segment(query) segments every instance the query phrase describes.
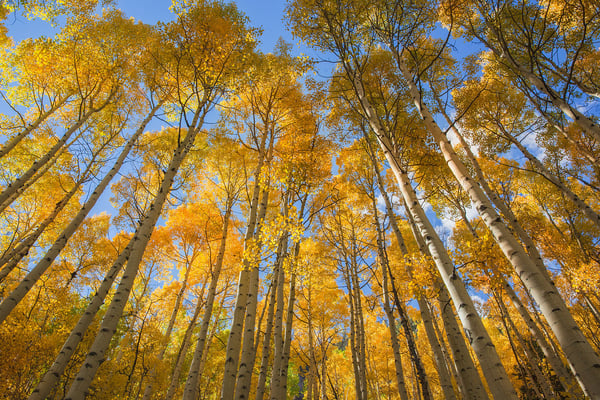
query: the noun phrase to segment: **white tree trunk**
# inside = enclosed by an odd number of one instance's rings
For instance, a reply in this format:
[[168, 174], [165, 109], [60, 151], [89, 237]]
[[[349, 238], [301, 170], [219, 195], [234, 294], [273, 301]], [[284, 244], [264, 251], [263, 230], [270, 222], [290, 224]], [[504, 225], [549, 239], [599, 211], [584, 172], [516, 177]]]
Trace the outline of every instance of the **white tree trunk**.
[[132, 289], [146, 247], [170, 190], [175, 177], [180, 166], [193, 144], [207, 111], [198, 109], [184, 139], [178, 146], [166, 171], [158, 193], [143, 220], [139, 226], [133, 238], [134, 244], [120, 283], [101, 324], [100, 329], [78, 373], [67, 394], [66, 399], [77, 400], [84, 398], [99, 366], [104, 360], [105, 353], [113, 336]]
[[0, 158], [4, 157], [7, 154], [13, 149], [30, 133], [34, 130], [38, 128], [40, 124], [46, 120], [49, 116], [57, 110], [69, 99], [70, 95], [68, 95], [56, 101], [47, 111], [41, 113], [36, 120], [27, 125], [23, 131], [6, 141], [6, 143], [0, 149]]
[[64, 343], [57, 357], [36, 388], [29, 397], [28, 400], [45, 400], [55, 386], [62, 375], [68, 363], [84, 336], [86, 332], [104, 301], [111, 288], [113, 283], [129, 256], [134, 242], [130, 241], [126, 248], [121, 252], [111, 267], [107, 272], [100, 286], [91, 301]]
[[444, 246], [420, 204], [407, 173], [401, 169], [395, 156], [390, 152], [393, 147], [389, 142], [388, 137], [380, 124], [375, 112], [365, 95], [361, 82], [356, 77], [353, 81], [356, 92], [367, 119], [394, 174], [408, 209], [427, 247], [454, 302], [458, 305], [457, 310], [470, 342], [481, 364], [489, 367], [484, 370], [491, 391], [497, 399], [517, 399], [517, 396], [492, 342], [461, 279], [456, 273], [454, 266]]
[[[123, 148], [118, 158], [111, 169], [100, 182], [96, 187], [88, 199], [68, 225], [66, 226], [52, 246], [23, 280], [13, 291], [5, 301], [11, 300], [6, 306], [8, 311], [0, 311], [0, 315], [9, 314], [12, 310], [25, 296], [28, 292], [50, 266], [66, 245], [70, 237], [74, 234], [96, 203], [110, 182], [120, 169], [135, 143], [160, 106], [159, 103], [150, 113], [142, 123], [136, 132], [130, 138]], [[0, 323], [7, 317], [0, 317]], [[0, 310], [5, 306], [0, 305]]]
[[[419, 111], [424, 122], [430, 132], [438, 143], [441, 151], [449, 167], [462, 187], [469, 195], [484, 222], [494, 237], [496, 242], [540, 307], [542, 314], [546, 317], [567, 357], [569, 363], [586, 394], [593, 398], [600, 397], [600, 360], [572, 317], [557, 289], [537, 267], [500, 218], [481, 189], [468, 174], [464, 165], [457, 155], [446, 137], [423, 102], [419, 90], [402, 58], [398, 54], [397, 59], [398, 66], [408, 85], [415, 105]], [[488, 378], [488, 386], [493, 386]]]
[[200, 330], [192, 360], [187, 378], [183, 396], [184, 399], [195, 399], [197, 395], [196, 391], [200, 376], [200, 363], [203, 357], [203, 352], [206, 347], [207, 335], [213, 310], [214, 301], [216, 296], [216, 290], [222, 267], [226, 248], [226, 244], [229, 227], [229, 223], [232, 210], [232, 203], [228, 199], [222, 226], [221, 239], [217, 256], [212, 274], [203, 316], [200, 325]]

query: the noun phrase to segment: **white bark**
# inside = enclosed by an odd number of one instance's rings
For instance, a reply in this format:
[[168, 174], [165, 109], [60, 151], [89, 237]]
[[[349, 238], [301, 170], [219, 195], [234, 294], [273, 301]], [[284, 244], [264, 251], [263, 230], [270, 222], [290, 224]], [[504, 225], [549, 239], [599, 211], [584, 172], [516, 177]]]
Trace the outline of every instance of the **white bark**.
[[23, 131], [6, 141], [6, 143], [0, 149], [0, 158], [4, 157], [7, 154], [18, 145], [21, 141], [23, 139], [39, 126], [43, 122], [53, 113], [59, 108], [69, 99], [70, 95], [68, 95], [56, 101], [47, 111], [41, 113], [36, 120], [27, 125]]
[[92, 322], [110, 290], [115, 279], [121, 270], [124, 264], [127, 260], [133, 246], [133, 241], [130, 241], [126, 248], [121, 252], [111, 267], [107, 272], [100, 286], [91, 301], [64, 343], [57, 357], [36, 388], [29, 397], [28, 400], [45, 400], [55, 386], [62, 375], [68, 363], [84, 336], [89, 326]]
[[7, 186], [0, 194], [0, 212], [4, 211], [10, 204], [15, 199], [14, 194], [32, 178], [47, 163], [52, 160], [58, 151], [61, 150], [71, 136], [75, 132], [88, 120], [90, 116], [106, 107], [114, 95], [114, 91], [99, 108], [91, 108], [80, 117], [63, 135], [42, 157], [34, 162], [31, 167], [18, 178]]
[[[246, 310], [247, 297], [250, 281], [250, 274], [248, 262], [244, 260], [244, 265], [239, 275], [237, 293], [231, 328], [227, 343], [226, 357], [221, 398], [223, 400], [232, 400], [234, 395], [242, 337], [245, 312]], [[254, 238], [257, 222], [257, 217], [259, 206], [259, 199], [261, 191], [259, 182], [261, 170], [265, 160], [264, 147], [268, 136], [264, 134], [261, 139], [258, 163], [254, 175], [254, 185], [244, 243], [245, 248], [249, 246]]]
[[175, 176], [181, 164], [192, 146], [201, 126], [206, 112], [198, 109], [194, 115], [194, 119], [184, 139], [178, 146], [166, 171], [158, 193], [143, 220], [139, 226], [133, 238], [134, 244], [119, 286], [104, 317], [97, 335], [76, 377], [67, 394], [66, 399], [77, 400], [84, 398], [99, 366], [104, 360], [105, 353], [113, 336], [134, 284], [143, 254], [168, 195]]
[[[484, 222], [494, 237], [500, 248], [538, 304], [540, 308], [553, 330], [580, 384], [588, 396], [593, 398], [600, 397], [600, 360], [572, 317], [557, 289], [534, 263], [502, 221], [481, 189], [468, 174], [466, 168], [458, 157], [447, 138], [436, 123], [428, 109], [423, 102], [419, 90], [401, 57], [398, 53], [397, 58], [398, 66], [407, 82], [415, 105], [419, 111], [424, 122], [430, 132], [438, 143], [441, 151], [449, 167], [462, 187], [469, 195]], [[491, 389], [493, 385], [488, 377], [488, 384]]]
[[[118, 158], [111, 169], [100, 182], [96, 187], [88, 199], [76, 215], [60, 234], [58, 238], [52, 246], [22, 281], [0, 306], [0, 323], [5, 318], [4, 314], [8, 315], [12, 310], [23, 298], [50, 266], [66, 245], [70, 237], [74, 234], [96, 203], [110, 182], [121, 168], [126, 158], [137, 140], [160, 106], [158, 104], [150, 113], [142, 123], [138, 129], [130, 138], [123, 148]], [[7, 311], [2, 311], [5, 302], [7, 302]]]
[[391, 152], [392, 147], [388, 141], [388, 137], [379, 122], [375, 112], [365, 95], [361, 82], [356, 77], [353, 81], [356, 92], [369, 124], [376, 135], [381, 148], [393, 171], [409, 212], [414, 220], [417, 227], [424, 239], [427, 247], [454, 302], [458, 305], [457, 310], [470, 342], [481, 364], [487, 366], [485, 373], [490, 389], [495, 397], [506, 399], [517, 399], [517, 396], [492, 342], [474, 306], [473, 302], [462, 281], [456, 273], [452, 262], [443, 244], [426, 215], [420, 204], [407, 173], [401, 169], [395, 156]]
[[[226, 248], [226, 244], [229, 227], [229, 222], [232, 210], [232, 203], [228, 200], [223, 218], [223, 224], [220, 243], [218, 252], [211, 278], [211, 282], [209, 288], [204, 312], [200, 326], [200, 330], [186, 382], [184, 390], [183, 399], [195, 399], [197, 395], [196, 391], [201, 373], [200, 365], [206, 345], [208, 328], [210, 324], [216, 292], [218, 282], [223, 263]], [[169, 388], [170, 393], [172, 388]]]

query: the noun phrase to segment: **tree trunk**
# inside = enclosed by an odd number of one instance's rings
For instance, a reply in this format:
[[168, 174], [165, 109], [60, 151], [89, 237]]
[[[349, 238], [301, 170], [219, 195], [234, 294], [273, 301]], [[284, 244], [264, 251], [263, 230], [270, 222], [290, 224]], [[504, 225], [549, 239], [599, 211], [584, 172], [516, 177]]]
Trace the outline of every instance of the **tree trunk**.
[[[429, 305], [421, 295], [417, 294], [417, 300], [425, 329], [432, 350], [442, 389], [447, 400], [455, 399], [455, 396], [449, 372], [442, 353], [440, 345], [431, 321], [431, 313]], [[385, 189], [377, 161], [375, 157], [369, 142], [368, 143], [372, 162], [375, 172], [381, 195], [383, 197], [389, 219], [394, 233], [403, 256], [407, 256], [408, 252], [400, 230], [397, 224], [390, 199]], [[385, 250], [383, 233], [379, 221], [376, 200], [372, 197], [372, 204], [374, 212], [376, 225], [378, 232], [378, 237], [380, 252], [380, 256], [384, 261], [392, 281], [392, 289], [396, 294], [394, 278], [390, 268]], [[406, 269], [407, 274], [412, 280], [412, 268], [407, 266]], [[422, 391], [429, 394], [429, 385], [425, 382], [427, 387]], [[418, 378], [422, 380], [427, 379], [421, 366], [423, 376]], [[388, 274], [384, 275], [384, 283]], [[420, 371], [419, 367], [416, 371]]]
[[[542, 374], [538, 366], [540, 361], [538, 356], [530, 350], [519, 331], [515, 325], [507, 309], [503, 302], [502, 298], [499, 294], [495, 293], [493, 295], [500, 310], [502, 316], [508, 325], [508, 326], [513, 332], [516, 339], [523, 351], [526, 357], [533, 378], [532, 383], [538, 385], [545, 399], [554, 399], [556, 398], [547, 377]], [[519, 357], [516, 353], [515, 357]]]
[[7, 186], [0, 194], [0, 212], [4, 211], [12, 202], [15, 198], [13, 195], [41, 169], [45, 164], [49, 162], [66, 143], [73, 133], [79, 129], [89, 118], [93, 114], [103, 109], [110, 101], [114, 94], [114, 93], [98, 108], [92, 108], [79, 118], [77, 122], [71, 126], [55, 144], [48, 150], [44, 156], [34, 162], [31, 167], [18, 178]]
[[[245, 314], [240, 362], [236, 379], [235, 397], [239, 399], [247, 399], [249, 395], [252, 373], [254, 367], [256, 355], [254, 341], [260, 279], [259, 272], [259, 266], [248, 263], [249, 270], [249, 284], [246, 299]], [[264, 223], [268, 204], [269, 188], [262, 189], [262, 198], [257, 222], [257, 226], [254, 238], [258, 251], [260, 251], [261, 245], [261, 230]]]
[[169, 193], [176, 174], [180, 166], [193, 144], [207, 111], [199, 108], [196, 112], [184, 140], [180, 142], [166, 171], [159, 191], [144, 219], [139, 226], [133, 238], [134, 244], [127, 265], [120, 283], [100, 327], [100, 329], [80, 370], [67, 394], [66, 399], [78, 400], [84, 398], [99, 366], [104, 360], [104, 356], [126, 304], [133, 286], [145, 249]]
[[274, 350], [270, 386], [271, 394], [270, 398], [274, 399], [278, 398], [279, 392], [282, 382], [281, 370], [283, 364], [284, 342], [283, 324], [284, 308], [284, 286], [285, 274], [283, 268], [283, 260], [287, 255], [288, 239], [288, 235], [284, 234], [281, 239], [282, 253], [281, 264], [278, 268], [279, 277], [278, 278], [278, 284], [276, 287], [276, 300], [277, 306], [275, 316], [275, 322], [273, 330], [273, 342]]
[[[200, 314], [204, 302], [198, 297], [194, 313], [186, 329], [183, 340], [180, 347], [171, 376], [171, 380], [165, 396], [165, 400], [172, 400], [179, 385], [179, 380], [188, 348], [191, 343], [191, 339], [196, 322]], [[209, 290], [209, 297], [210, 295], [210, 288]]]
[[[475, 206], [500, 248], [538, 304], [543, 314], [548, 321], [566, 354], [568, 360], [586, 394], [593, 398], [600, 397], [600, 360], [572, 317], [557, 289], [537, 267], [511, 233], [496, 212], [482, 190], [469, 176], [465, 167], [455, 152], [447, 138], [438, 126], [422, 100], [420, 92], [409, 71], [397, 51], [398, 66], [407, 82], [416, 107], [419, 111], [425, 124], [436, 140], [449, 167], [463, 188], [469, 195]], [[494, 389], [501, 381], [487, 379], [490, 387], [495, 396], [504, 396]], [[501, 378], [503, 391], [509, 390], [516, 395], [506, 376]]]
[[27, 400], [45, 400], [55, 386], [62, 375], [68, 363], [84, 336], [88, 328], [97, 314], [105, 299], [115, 279], [128, 259], [133, 247], [133, 240], [131, 240], [124, 250], [121, 252], [111, 267], [107, 272], [100, 286], [91, 301], [64, 343], [58, 355], [50, 368]]
[[[239, 274], [236, 300], [230, 332], [227, 343], [226, 357], [221, 397], [222, 400], [232, 400], [235, 392], [235, 388], [243, 329], [244, 319], [246, 309], [247, 297], [250, 281], [250, 267], [248, 261], [244, 259], [242, 269]], [[268, 136], [264, 134], [261, 139], [258, 164], [254, 174], [254, 185], [246, 231], [244, 242], [245, 249], [250, 247], [255, 236], [255, 232], [257, 223], [257, 216], [259, 209], [259, 201], [261, 192], [259, 183], [261, 170], [265, 161], [264, 147]]]
[[183, 399], [195, 399], [200, 375], [200, 362], [202, 359], [204, 350], [206, 346], [207, 334], [212, 314], [218, 281], [222, 267], [226, 248], [226, 243], [229, 227], [229, 223], [232, 211], [233, 201], [228, 199], [226, 207], [221, 235], [221, 239], [217, 256], [212, 274], [204, 312], [201, 323], [195, 350], [184, 390]]
[[541, 175], [553, 184], [564, 193], [567, 198], [584, 214], [600, 229], [600, 215], [593, 210], [585, 201], [578, 196], [569, 188], [556, 176], [549, 171], [532, 153], [515, 138], [504, 131], [504, 136], [520, 150], [530, 162], [531, 162]]
[[[271, 291], [268, 300], [268, 307], [265, 333], [263, 337], [263, 343], [260, 370], [256, 390], [256, 400], [263, 400], [267, 375], [267, 371], [270, 357], [271, 342], [275, 305], [275, 298], [278, 285], [278, 281], [280, 277], [281, 261], [279, 256], [281, 249], [278, 249], [278, 260], [276, 265], [276, 269], [273, 274], [273, 280], [271, 286]], [[282, 243], [280, 239], [279, 246], [281, 248]]]
[[391, 343], [394, 358], [396, 378], [396, 382], [398, 386], [398, 392], [401, 400], [408, 400], [408, 395], [406, 390], [399, 344], [396, 328], [396, 322], [390, 304], [388, 285], [387, 272], [381, 262], [382, 272], [382, 286], [384, 299], [383, 304], [388, 321], [388, 325], [390, 333]]
[[527, 326], [532, 336], [542, 351], [546, 359], [556, 374], [563, 388], [571, 390], [575, 389], [575, 383], [572, 376], [566, 368], [560, 358], [546, 339], [543, 333], [535, 322], [522, 302], [508, 282], [505, 280], [503, 283], [503, 289], [520, 315]]
[[[463, 336], [455, 318], [452, 305], [446, 289], [440, 281], [438, 299], [440, 312], [448, 341], [458, 373], [460, 387], [464, 387], [463, 394], [464, 399], [474, 399], [489, 400], [488, 395], [467, 347]], [[482, 365], [482, 369], [488, 367]]]
[[[291, 347], [291, 342], [293, 335], [293, 321], [294, 315], [295, 293], [296, 275], [293, 271], [291, 275], [286, 316], [285, 333], [283, 351], [283, 359], [280, 374], [280, 385], [278, 391], [280, 400], [287, 398], [287, 383], [288, 371]], [[297, 257], [299, 247], [295, 252]], [[295, 246], [299, 246], [298, 242]]]
[[457, 275], [452, 262], [443, 244], [426, 215], [420, 204], [407, 173], [400, 166], [397, 158], [391, 151], [394, 147], [378, 119], [375, 111], [365, 94], [360, 78], [345, 64], [347, 70], [366, 118], [375, 134], [382, 150], [391, 167], [410, 213], [430, 252], [443, 280], [458, 308], [459, 316], [472, 346], [482, 365], [486, 365], [486, 378], [492, 392], [496, 397], [516, 400], [517, 396], [492, 342], [461, 279]]
[[47, 111], [41, 113], [35, 121], [26, 126], [24, 130], [8, 140], [6, 142], [0, 149], [0, 159], [10, 152], [12, 150], [27, 136], [33, 131], [38, 128], [40, 124], [44, 121], [57, 110], [69, 99], [70, 95], [68, 95], [56, 101]]
[[[145, 128], [161, 105], [159, 103], [150, 113], [142, 123], [136, 132], [130, 138], [124, 147], [115, 163], [111, 169], [96, 187], [88, 199], [75, 216], [70, 223], [66, 226], [52, 246], [23, 280], [15, 290], [9, 295], [5, 301], [10, 300], [6, 307], [11, 308], [4, 312], [0, 311], [0, 313], [8, 315], [12, 310], [25, 296], [33, 286], [46, 271], [64, 248], [70, 238], [76, 231], [94, 206], [110, 182], [119, 171], [132, 148], [139, 137], [143, 132]], [[6, 317], [0, 317], [0, 322]], [[0, 309], [5, 306], [1, 305]]]
[[[164, 336], [165, 343], [159, 352], [156, 362], [158, 363], [162, 361], [169, 344], [171, 336], [182, 301], [187, 288], [187, 284], [192, 266], [192, 260], [187, 265], [181, 286], [176, 296], [175, 304], [172, 311]], [[149, 373], [148, 381], [149, 381], [144, 390], [142, 400], [149, 400], [152, 395], [153, 385], [156, 375], [156, 364], [154, 364]]]

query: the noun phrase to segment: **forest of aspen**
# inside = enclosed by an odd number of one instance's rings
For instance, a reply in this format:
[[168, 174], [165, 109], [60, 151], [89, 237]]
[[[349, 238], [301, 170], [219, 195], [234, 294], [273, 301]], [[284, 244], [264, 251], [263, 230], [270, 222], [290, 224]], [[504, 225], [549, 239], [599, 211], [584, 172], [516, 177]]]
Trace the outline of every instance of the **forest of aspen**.
[[[596, 0], [287, 0], [282, 22], [294, 41], [279, 40], [272, 49], [261, 49], [261, 36], [268, 27], [255, 25], [235, 4], [219, 0], [174, 0], [156, 24], [146, 24], [121, 12], [117, 0], [1, 0], [0, 11], [0, 400], [88, 399], [427, 400], [600, 399], [600, 3]], [[16, 15], [27, 23], [51, 26], [50, 34], [14, 40], [9, 29]]]

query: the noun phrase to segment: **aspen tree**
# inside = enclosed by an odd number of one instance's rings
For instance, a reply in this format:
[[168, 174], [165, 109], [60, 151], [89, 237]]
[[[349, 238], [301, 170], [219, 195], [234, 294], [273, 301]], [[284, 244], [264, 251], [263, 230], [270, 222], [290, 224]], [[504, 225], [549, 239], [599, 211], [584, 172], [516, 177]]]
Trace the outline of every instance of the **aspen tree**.
[[[373, 107], [367, 99], [361, 78], [360, 72], [363, 68], [360, 56], [361, 49], [368, 49], [369, 43], [360, 43], [361, 40], [369, 39], [369, 35], [362, 37], [362, 32], [358, 31], [357, 19], [365, 17], [355, 10], [343, 10], [340, 4], [324, 4], [318, 1], [311, 6], [317, 7], [319, 18], [312, 21], [311, 29], [318, 28], [307, 33], [307, 27], [296, 25], [296, 31], [314, 41], [317, 35], [322, 41], [320, 45], [337, 54], [344, 71], [355, 92], [363, 113], [375, 134], [386, 158], [396, 178], [408, 208], [408, 212], [412, 215], [427, 244], [444, 282], [458, 306], [459, 315], [464, 327], [469, 333], [471, 343], [482, 365], [490, 366], [485, 370], [487, 380], [494, 395], [500, 398], [516, 398], [516, 394], [502, 365], [489, 336], [476, 312], [471, 298], [456, 273], [453, 264], [436, 232], [420, 205], [408, 175], [400, 166], [397, 158], [392, 152], [394, 147], [390, 142], [390, 135], [386, 133]], [[307, 22], [301, 20], [303, 3], [297, 2], [287, 11], [294, 23]]]
[[468, 194], [506, 257], [513, 266], [519, 276], [540, 306], [542, 312], [549, 322], [559, 341], [580, 383], [588, 395], [593, 397], [600, 394], [600, 382], [597, 378], [600, 367], [600, 358], [596, 355], [569, 312], [564, 301], [546, 277], [536, 266], [498, 215], [483, 191], [469, 175], [464, 165], [457, 155], [446, 136], [436, 122], [424, 101], [418, 85], [404, 60], [403, 50], [394, 37], [394, 27], [384, 33], [382, 39], [390, 48], [395, 57], [397, 65], [408, 86], [414, 103], [429, 131], [439, 145], [440, 150], [457, 180]]
[[[134, 244], [120, 283], [104, 318], [99, 331], [75, 380], [65, 398], [83, 398], [103, 358], [128, 299], [145, 249], [169, 193], [177, 172], [192, 147], [204, 121], [205, 116], [232, 81], [232, 73], [241, 66], [234, 64], [240, 61], [239, 56], [253, 45], [252, 33], [244, 27], [243, 18], [234, 6], [210, 2], [190, 6], [186, 5], [177, 6], [178, 21], [165, 26], [165, 42], [177, 44], [166, 49], [172, 52], [170, 62], [176, 59], [179, 74], [187, 73], [193, 86], [178, 87], [179, 103], [181, 110], [181, 119], [185, 121], [187, 129], [178, 132], [183, 135], [178, 142], [169, 165], [164, 174], [159, 190], [150, 207], [137, 229], [132, 240]], [[229, 29], [223, 30], [214, 26], [218, 24], [228, 23]], [[191, 104], [194, 108], [191, 117], [187, 115], [187, 108]], [[206, 61], [210, 60], [210, 69]], [[185, 102], [182, 96], [186, 96]]]
[[[52, 246], [23, 280], [21, 284], [0, 304], [0, 310], [2, 310], [7, 307], [6, 311], [0, 311], [1, 315], [8, 314], [23, 298], [50, 266], [66, 245], [69, 239], [75, 232], [95, 205], [102, 194], [110, 182], [121, 168], [131, 150], [139, 137], [158, 109], [160, 105], [156, 105], [153, 109], [141, 124], [137, 131], [130, 137], [110, 171], [105, 175], [76, 215], [60, 234], [55, 242]], [[0, 319], [4, 320], [6, 317]]]

